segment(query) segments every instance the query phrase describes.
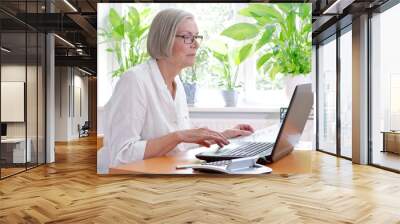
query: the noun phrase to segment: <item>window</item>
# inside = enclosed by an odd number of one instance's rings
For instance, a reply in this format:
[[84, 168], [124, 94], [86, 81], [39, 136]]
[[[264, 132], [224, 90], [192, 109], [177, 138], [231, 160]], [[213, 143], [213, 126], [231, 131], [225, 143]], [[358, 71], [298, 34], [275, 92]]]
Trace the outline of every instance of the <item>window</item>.
[[340, 123], [341, 121], [340, 130], [340, 139], [341, 145], [340, 150], [342, 156], [350, 158], [352, 157], [352, 105], [352, 38], [351, 25], [348, 31], [344, 33], [340, 36]]
[[[397, 5], [384, 12], [373, 16], [371, 20], [372, 26], [372, 48], [371, 101], [371, 114], [372, 160], [373, 164], [397, 170], [400, 170], [400, 157], [397, 150], [400, 146], [400, 134], [388, 135], [389, 139], [384, 140], [383, 132], [400, 131], [400, 109], [398, 96], [400, 95], [400, 66], [398, 56], [400, 49], [399, 38], [400, 40], [400, 34], [396, 28], [400, 19], [400, 5]], [[388, 143], [385, 147], [384, 142]]]
[[[31, 29], [24, 24], [17, 21], [5, 13], [0, 12], [0, 17], [10, 21], [10, 23], [2, 23], [0, 31], [0, 79], [1, 83], [0, 87], [2, 99], [9, 99], [1, 101], [0, 110], [2, 115], [6, 114], [9, 116], [3, 116], [0, 123], [4, 129], [2, 135], [2, 144], [0, 144], [0, 178], [4, 178], [37, 166], [44, 163], [46, 158], [45, 145], [45, 66], [46, 55], [45, 48], [46, 41], [45, 34], [35, 29]], [[34, 2], [19, 2], [18, 7], [20, 7], [20, 16], [24, 16], [24, 13], [40, 13], [44, 1], [36, 1]], [[19, 111], [9, 109], [14, 105]], [[19, 99], [13, 103], [10, 99]], [[19, 107], [13, 104], [19, 104]]]
[[[154, 15], [160, 10], [167, 8], [179, 8], [190, 12], [194, 14], [200, 33], [204, 37], [202, 45], [198, 51], [196, 71], [191, 68], [184, 70], [180, 77], [184, 79], [189, 74], [196, 72], [197, 94], [197, 98], [196, 107], [224, 107], [224, 101], [221, 92], [222, 87], [220, 85], [224, 82], [216, 72], [220, 63], [209, 50], [215, 42], [221, 41], [227, 44], [229, 50], [237, 48], [244, 44], [222, 35], [222, 31], [232, 25], [241, 22], [255, 23], [253, 19], [245, 16], [239, 15], [239, 11], [249, 5], [247, 3], [223, 4], [192, 4], [174, 3], [164, 4], [144, 3], [142, 4], [100, 4], [98, 12], [99, 30], [106, 29], [108, 23], [107, 16], [111, 8], [115, 9], [121, 16], [125, 15], [129, 12], [129, 7], [135, 7], [140, 12], [146, 9], [151, 9], [150, 15], [148, 21], [150, 23]], [[238, 86], [239, 96], [237, 107], [264, 107], [277, 109], [288, 105], [294, 85], [298, 83], [311, 82], [311, 76], [307, 74], [296, 77], [294, 82], [288, 78], [283, 78], [280, 73], [273, 79], [267, 74], [259, 74], [256, 66], [257, 60], [262, 52], [258, 52], [248, 58], [238, 67], [233, 69], [238, 73], [236, 85]], [[106, 48], [111, 47], [106, 44], [99, 44], [99, 52], [98, 60], [105, 63], [99, 63], [99, 89], [103, 89], [99, 94], [98, 105], [101, 106], [105, 105], [112, 93], [112, 87], [117, 81], [110, 78], [110, 74], [118, 67], [115, 56], [106, 53]], [[298, 19], [295, 26], [302, 27], [305, 23]], [[310, 44], [309, 48], [311, 53], [311, 34], [307, 40]], [[205, 57], [200, 57], [199, 53], [203, 53], [207, 50]], [[122, 48], [129, 49], [129, 47], [122, 44]], [[205, 59], [206, 63], [200, 61]], [[100, 35], [99, 40], [103, 39]]]
[[320, 150], [336, 154], [336, 36], [332, 36], [327, 42], [320, 45], [318, 49], [318, 73], [319, 91], [318, 95], [319, 107], [319, 112], [318, 132], [319, 136], [318, 142], [318, 146]]

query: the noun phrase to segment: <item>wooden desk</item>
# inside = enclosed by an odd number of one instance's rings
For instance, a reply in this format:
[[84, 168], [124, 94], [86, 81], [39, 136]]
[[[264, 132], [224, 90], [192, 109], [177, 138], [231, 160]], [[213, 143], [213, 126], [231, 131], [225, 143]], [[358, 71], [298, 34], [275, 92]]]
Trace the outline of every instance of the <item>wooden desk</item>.
[[104, 135], [102, 134], [98, 134], [97, 137], [97, 151], [101, 149], [102, 148], [104, 144], [103, 143]]
[[[176, 169], [176, 165], [190, 164], [202, 162], [195, 157], [196, 153], [211, 149], [202, 147], [201, 148], [197, 148], [172, 156], [167, 156], [138, 161], [133, 163], [110, 168], [109, 171], [110, 174], [205, 174], [193, 170], [189, 168], [187, 169]], [[313, 151], [309, 150], [294, 150], [291, 154], [272, 164], [267, 164], [267, 166], [273, 169], [272, 173], [277, 174], [306, 173], [311, 173], [311, 159]], [[277, 124], [257, 131], [253, 135], [234, 139], [230, 139], [231, 142], [243, 140], [248, 141], [273, 142], [275, 140], [279, 130], [279, 125]], [[304, 148], [299, 142], [299, 147]], [[215, 145], [211, 147], [216, 147]]]
[[[149, 159], [111, 168], [109, 172], [111, 174], [204, 174], [191, 169], [176, 169], [176, 165], [197, 163], [201, 162], [195, 158], [195, 155], [200, 152], [205, 150], [205, 148], [198, 148], [173, 156], [167, 156]], [[277, 174], [307, 173], [311, 173], [311, 158], [313, 150], [294, 150], [292, 153], [280, 160], [272, 164], [266, 165], [273, 169], [272, 173]]]

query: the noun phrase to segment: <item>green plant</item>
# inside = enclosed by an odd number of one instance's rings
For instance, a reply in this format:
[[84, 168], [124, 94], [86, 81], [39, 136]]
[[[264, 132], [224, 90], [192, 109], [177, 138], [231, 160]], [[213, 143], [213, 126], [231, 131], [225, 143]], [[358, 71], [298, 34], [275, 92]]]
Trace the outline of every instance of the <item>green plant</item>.
[[212, 65], [212, 70], [217, 74], [218, 80], [218, 85], [222, 87], [226, 90], [234, 90], [241, 87], [241, 85], [237, 83], [238, 77], [239, 66], [250, 54], [251, 48], [248, 44], [244, 46], [230, 49], [228, 48], [228, 44], [219, 40], [214, 40], [209, 42], [208, 46], [213, 56], [219, 63], [213, 66]]
[[148, 18], [151, 10], [148, 8], [140, 12], [135, 7], [130, 7], [127, 15], [123, 16], [119, 15], [115, 9], [110, 9], [108, 17], [108, 22], [109, 26], [105, 29], [100, 30], [99, 34], [103, 39], [103, 43], [108, 43], [112, 46], [106, 49], [107, 51], [116, 55], [117, 60], [119, 67], [111, 73], [113, 77], [117, 77], [124, 73], [127, 70], [137, 64], [141, 63], [149, 58], [145, 45], [145, 39], [146, 41], [149, 27]]
[[307, 74], [311, 71], [311, 31], [312, 27], [311, 18], [311, 4], [305, 3], [278, 3], [276, 4], [251, 4], [247, 7], [239, 11], [240, 15], [248, 17], [256, 21], [253, 23], [238, 23], [229, 27], [222, 32], [223, 35], [238, 41], [247, 41], [251, 54], [259, 51], [260, 55], [257, 60], [257, 68], [261, 74], [269, 74], [273, 81], [277, 73], [292, 76]]
[[256, 89], [259, 90], [278, 90], [283, 88], [283, 77], [279, 76], [275, 77], [276, 78], [272, 80], [270, 76], [266, 76], [260, 75], [258, 76], [256, 76]]
[[198, 51], [196, 56], [196, 60], [195, 64], [191, 67], [183, 71], [180, 77], [183, 83], [187, 83], [192, 84], [197, 83], [197, 81], [201, 78], [200, 76], [206, 73], [208, 65], [209, 53], [210, 50], [206, 47], [200, 47]]

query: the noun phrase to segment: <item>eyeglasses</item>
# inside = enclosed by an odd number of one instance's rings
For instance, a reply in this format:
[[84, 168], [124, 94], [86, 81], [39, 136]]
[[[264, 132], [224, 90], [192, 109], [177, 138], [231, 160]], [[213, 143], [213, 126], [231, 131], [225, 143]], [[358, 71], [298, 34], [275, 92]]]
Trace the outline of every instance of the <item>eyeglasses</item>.
[[182, 38], [184, 39], [184, 43], [187, 44], [193, 44], [193, 43], [196, 38], [196, 41], [199, 45], [202, 42], [203, 38], [203, 36], [199, 35], [176, 35], [174, 36]]

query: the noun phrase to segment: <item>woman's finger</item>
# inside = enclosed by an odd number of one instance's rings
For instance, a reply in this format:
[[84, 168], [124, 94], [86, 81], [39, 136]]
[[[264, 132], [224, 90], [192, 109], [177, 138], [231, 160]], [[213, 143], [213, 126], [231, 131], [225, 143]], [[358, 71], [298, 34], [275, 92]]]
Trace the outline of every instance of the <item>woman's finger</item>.
[[247, 124], [241, 124], [240, 129], [240, 130], [244, 130], [252, 132], [254, 132], [254, 131], [253, 127]]
[[219, 137], [224, 145], [228, 145], [230, 142], [229, 141], [225, 136], [218, 132], [216, 132], [215, 135]]
[[207, 133], [205, 137], [215, 141], [219, 146], [221, 146], [229, 144], [229, 142], [226, 138], [221, 136], [218, 133], [210, 132], [208, 133]]
[[204, 140], [197, 143], [200, 145], [208, 148], [208, 146], [209, 148], [211, 144], [207, 141]]
[[228, 139], [227, 140], [226, 135], [225, 137], [222, 133], [218, 132], [213, 132], [218, 136], [227, 144], [229, 144], [230, 143]]
[[253, 134], [255, 130], [254, 129], [251, 125], [248, 125], [248, 131], [252, 132]]
[[222, 142], [216, 141], [214, 142], [220, 147], [224, 147], [224, 144]]
[[203, 133], [205, 138], [211, 138], [211, 140], [222, 142], [225, 144], [229, 144], [229, 141], [224, 137], [226, 136], [224, 136], [218, 132], [210, 130], [211, 129], [205, 129]]

